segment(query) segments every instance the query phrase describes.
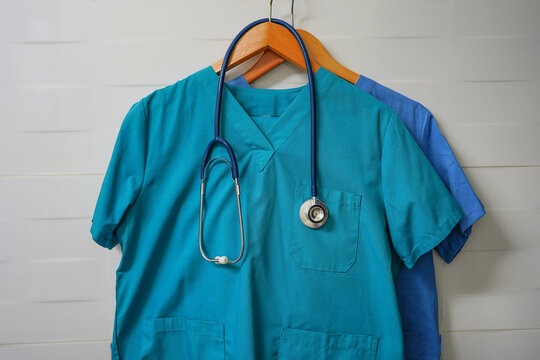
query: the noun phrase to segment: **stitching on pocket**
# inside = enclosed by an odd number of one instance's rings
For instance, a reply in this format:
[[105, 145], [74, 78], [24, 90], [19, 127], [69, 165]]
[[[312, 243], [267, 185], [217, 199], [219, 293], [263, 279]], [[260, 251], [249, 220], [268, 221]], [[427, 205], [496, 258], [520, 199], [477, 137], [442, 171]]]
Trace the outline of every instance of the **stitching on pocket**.
[[201, 320], [178, 317], [174, 318], [153, 318], [147, 317], [145, 320], [145, 329], [149, 332], [153, 333], [166, 332], [184, 331], [189, 333], [207, 336], [211, 336], [220, 338], [224, 338], [224, 325], [221, 323], [213, 321]]
[[[329, 224], [337, 220], [331, 216], [336, 216], [336, 212], [352, 211], [354, 215], [352, 218], [353, 224], [345, 222], [344, 230], [340, 230], [342, 236], [349, 238], [353, 237], [351, 249], [344, 250], [351, 252], [350, 256], [344, 258], [351, 259], [345, 263], [346, 260], [331, 262], [323, 256], [311, 256], [314, 254], [308, 254], [310, 245], [313, 251], [315, 244], [301, 243], [301, 241], [310, 241], [307, 239], [299, 239], [298, 237], [306, 236], [306, 231], [314, 231], [308, 235], [311, 241], [317, 241], [312, 238], [322, 235], [321, 233], [328, 230], [328, 226], [313, 230], [305, 228], [303, 224], [299, 224], [298, 211], [301, 204], [310, 193], [310, 186], [299, 184], [295, 184], [293, 195], [291, 215], [292, 226], [291, 230], [290, 249], [289, 253], [294, 263], [300, 268], [312, 270], [335, 272], [343, 273], [348, 271], [356, 261], [358, 249], [359, 237], [362, 195], [329, 188], [319, 188], [319, 193], [321, 200], [328, 204], [329, 210]], [[305, 235], [298, 235], [303, 232]], [[330, 247], [333, 245], [326, 243]], [[338, 210], [337, 207], [343, 207]]]
[[154, 318], [148, 316], [144, 318], [144, 334], [141, 340], [139, 351], [138, 359], [145, 360], [159, 360], [171, 354], [175, 354], [181, 350], [187, 358], [198, 359], [225, 359], [225, 347], [224, 326], [221, 322], [186, 318], [182, 317]]
[[323, 332], [310, 331], [288, 327], [281, 330], [280, 342], [295, 345], [300, 345], [318, 349], [355, 349], [365, 351], [377, 351], [379, 340], [378, 336], [359, 334], [323, 333]]

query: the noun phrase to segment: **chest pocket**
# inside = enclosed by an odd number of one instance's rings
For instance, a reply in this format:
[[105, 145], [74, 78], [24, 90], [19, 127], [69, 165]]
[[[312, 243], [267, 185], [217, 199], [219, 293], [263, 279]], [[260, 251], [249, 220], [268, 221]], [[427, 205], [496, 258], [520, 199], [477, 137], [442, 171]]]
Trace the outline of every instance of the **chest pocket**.
[[327, 221], [323, 226], [317, 229], [310, 229], [302, 223], [299, 216], [300, 205], [311, 196], [310, 186], [297, 184], [294, 190], [291, 218], [292, 227], [290, 237], [290, 254], [295, 264], [300, 268], [336, 272], [347, 272], [356, 260], [359, 234], [360, 212], [362, 196], [358, 194], [325, 188], [318, 189], [318, 198], [327, 205], [329, 214]]
[[146, 318], [144, 325], [144, 335], [141, 343], [140, 360], [207, 359], [225, 359], [224, 325], [218, 322], [183, 318]]
[[283, 328], [281, 332], [277, 360], [375, 360], [377, 356], [377, 352], [379, 341], [378, 337], [369, 335], [347, 334], [333, 334], [290, 328]]

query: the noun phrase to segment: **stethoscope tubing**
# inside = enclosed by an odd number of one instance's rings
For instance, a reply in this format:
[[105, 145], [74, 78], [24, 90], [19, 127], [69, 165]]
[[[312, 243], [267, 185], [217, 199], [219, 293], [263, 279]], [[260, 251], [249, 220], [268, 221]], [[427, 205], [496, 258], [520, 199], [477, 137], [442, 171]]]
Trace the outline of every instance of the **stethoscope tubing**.
[[308, 84], [310, 95], [311, 133], [311, 193], [313, 197], [317, 197], [316, 170], [316, 101], [312, 68], [308, 52], [301, 37], [295, 29], [289, 24], [283, 20], [271, 18], [262, 18], [249, 24], [240, 31], [233, 40], [227, 50], [222, 62], [218, 85], [216, 101], [214, 125], [214, 138], [210, 143], [206, 149], [201, 168], [201, 180], [204, 176], [204, 169], [212, 149], [215, 144], [220, 143], [225, 147], [231, 160], [233, 179], [238, 177], [238, 167], [234, 152], [230, 144], [220, 136], [221, 107], [225, 74], [230, 57], [235, 46], [242, 36], [253, 27], [262, 23], [270, 21], [284, 27], [291, 32], [297, 41], [304, 57], [308, 80]]
[[[311, 135], [311, 191], [313, 199], [308, 200], [301, 206], [301, 218], [303, 223], [312, 228], [320, 227], [326, 219], [328, 212], [324, 203], [317, 199], [316, 170], [316, 108], [313, 75], [311, 64], [305, 45], [299, 34], [292, 26], [280, 19], [273, 19], [270, 17], [257, 20], [249, 24], [237, 34], [227, 50], [222, 62], [217, 91], [214, 125], [214, 137], [207, 146], [204, 154], [200, 172], [201, 181], [200, 196], [199, 229], [199, 245], [200, 251], [205, 260], [219, 264], [236, 263], [241, 259], [244, 251], [244, 240], [243, 221], [240, 197], [240, 186], [238, 180], [239, 172], [236, 158], [231, 145], [225, 139], [220, 136], [220, 129], [221, 107], [225, 75], [228, 63], [232, 52], [235, 46], [242, 36], [249, 30], [257, 25], [268, 21], [273, 22], [284, 27], [292, 33], [296, 39], [300, 47], [304, 57], [306, 69], [308, 77], [308, 85], [310, 93]], [[239, 217], [239, 222], [241, 234], [241, 250], [239, 255], [234, 261], [229, 261], [227, 256], [216, 256], [214, 260], [206, 256], [203, 247], [203, 212], [205, 192], [205, 182], [206, 168], [209, 163], [216, 159], [210, 159], [210, 155], [214, 146], [220, 144], [224, 146], [230, 159], [230, 163], [226, 161], [230, 167], [235, 186]], [[308, 221], [302, 218], [302, 210], [306, 205], [309, 209], [313, 206], [317, 206], [325, 211], [326, 218], [318, 224], [312, 224], [312, 220]]]

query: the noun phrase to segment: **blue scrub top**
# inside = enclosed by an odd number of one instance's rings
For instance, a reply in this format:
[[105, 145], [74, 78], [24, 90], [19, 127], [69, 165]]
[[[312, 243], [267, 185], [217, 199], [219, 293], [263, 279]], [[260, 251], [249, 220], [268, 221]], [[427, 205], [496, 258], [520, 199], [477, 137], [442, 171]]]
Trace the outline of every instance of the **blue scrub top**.
[[[404, 123], [460, 206], [464, 214], [462, 218], [445, 240], [436, 247], [439, 255], [449, 264], [464, 245], [472, 231], [472, 225], [485, 214], [484, 207], [471, 186], [446, 139], [441, 133], [434, 117], [426, 108], [417, 102], [380, 84], [362, 74], [357, 81], [355, 86], [383, 102], [395, 111]], [[402, 267], [396, 280], [396, 288], [403, 325], [405, 341], [405, 360], [438, 360], [441, 354], [441, 343], [438, 325], [438, 302], [432, 253], [430, 252], [422, 256], [412, 269]], [[242, 75], [228, 82], [233, 85], [243, 87], [251, 87]]]
[[[109, 249], [120, 243], [123, 255], [116, 274], [116, 311], [111, 348], [114, 359], [283, 359], [403, 360], [403, 335], [394, 281], [402, 261], [410, 269], [420, 257], [444, 240], [464, 214], [398, 115], [386, 105], [321, 67], [314, 75], [317, 104], [317, 146], [319, 198], [330, 208], [328, 222], [317, 231], [303, 226], [298, 215], [300, 206], [310, 195], [310, 127], [308, 86], [281, 90], [255, 89], [226, 85], [223, 100], [222, 136], [230, 142], [238, 159], [246, 241], [244, 257], [237, 263], [223, 266], [205, 261], [200, 254], [198, 240], [200, 164], [206, 146], [213, 137], [213, 119], [218, 77], [210, 66], [176, 83], [153, 92], [132, 106], [121, 126], [94, 211], [91, 229], [93, 240]], [[204, 247], [209, 256], [224, 255], [235, 259], [241, 245], [234, 189], [229, 167], [214, 161], [208, 177], [204, 219]], [[213, 156], [226, 156], [224, 148], [216, 148]]]

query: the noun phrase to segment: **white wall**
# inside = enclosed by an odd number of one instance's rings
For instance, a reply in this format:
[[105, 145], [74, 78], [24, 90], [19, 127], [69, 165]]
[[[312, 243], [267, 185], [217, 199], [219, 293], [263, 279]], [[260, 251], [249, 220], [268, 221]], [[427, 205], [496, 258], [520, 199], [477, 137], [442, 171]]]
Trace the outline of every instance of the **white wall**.
[[[92, 213], [120, 123], [131, 104], [155, 89], [172, 83], [220, 58], [234, 35], [248, 22], [267, 15], [267, 1], [219, 0], [110, 0], [2, 0], [0, 8], [0, 359], [108, 359], [113, 320], [114, 302], [114, 272], [121, 253], [116, 249], [110, 252], [92, 243], [89, 231]], [[349, 0], [345, 1], [297, 0], [296, 25], [315, 34], [341, 63], [423, 103], [433, 111], [477, 193], [485, 204], [488, 215], [475, 226], [472, 237], [454, 263], [447, 265], [438, 259], [436, 265], [440, 301], [444, 359], [538, 359], [540, 351], [540, 222], [539, 199], [540, 169], [540, 0]], [[283, 65], [253, 84], [257, 87], [287, 87], [304, 81], [304, 75], [289, 66]], [[289, 1], [275, 1], [274, 16], [289, 20]]]

